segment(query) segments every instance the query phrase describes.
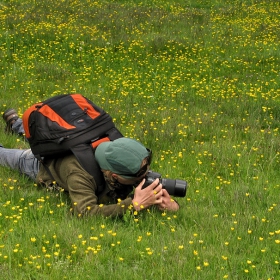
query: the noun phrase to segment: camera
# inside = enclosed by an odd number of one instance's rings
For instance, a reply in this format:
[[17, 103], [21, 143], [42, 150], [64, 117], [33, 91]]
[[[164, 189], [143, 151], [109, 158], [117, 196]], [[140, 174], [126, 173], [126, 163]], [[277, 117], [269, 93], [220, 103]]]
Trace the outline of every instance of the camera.
[[149, 170], [145, 178], [145, 182], [142, 188], [142, 189], [145, 188], [151, 184], [158, 178], [160, 183], [162, 184], [162, 186], [169, 194], [170, 195], [177, 197], [185, 197], [187, 188], [187, 182], [183, 180], [175, 179], [167, 179], [161, 178], [161, 174], [153, 171]]

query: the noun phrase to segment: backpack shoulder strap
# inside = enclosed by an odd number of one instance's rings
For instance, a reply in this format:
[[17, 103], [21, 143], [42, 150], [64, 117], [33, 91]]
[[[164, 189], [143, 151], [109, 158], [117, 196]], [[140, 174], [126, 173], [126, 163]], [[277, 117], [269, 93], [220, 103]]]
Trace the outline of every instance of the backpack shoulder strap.
[[26, 138], [30, 138], [31, 136], [29, 128], [29, 118], [31, 114], [32, 113], [38, 109], [42, 104], [43, 103], [37, 103], [33, 105], [25, 111], [22, 117], [23, 123], [23, 125], [25, 133]]
[[95, 158], [93, 148], [88, 144], [80, 144], [70, 149], [75, 156], [80, 164], [88, 173], [94, 177], [97, 187], [97, 193], [101, 193], [105, 187], [105, 180], [102, 172]]

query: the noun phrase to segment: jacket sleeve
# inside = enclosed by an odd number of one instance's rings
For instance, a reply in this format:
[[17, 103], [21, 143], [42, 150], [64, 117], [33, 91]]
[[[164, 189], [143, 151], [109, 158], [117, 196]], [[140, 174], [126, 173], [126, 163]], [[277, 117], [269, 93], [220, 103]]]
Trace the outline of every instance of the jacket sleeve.
[[89, 215], [117, 216], [121, 216], [125, 213], [127, 209], [131, 209], [132, 205], [132, 199], [130, 198], [123, 200], [116, 204], [112, 204], [106, 205], [98, 204], [98, 198], [95, 192], [96, 190], [96, 186], [93, 182], [89, 177], [81, 176], [81, 173], [75, 172], [68, 175], [67, 180], [67, 184], [69, 195], [71, 200], [74, 213], [80, 216]]

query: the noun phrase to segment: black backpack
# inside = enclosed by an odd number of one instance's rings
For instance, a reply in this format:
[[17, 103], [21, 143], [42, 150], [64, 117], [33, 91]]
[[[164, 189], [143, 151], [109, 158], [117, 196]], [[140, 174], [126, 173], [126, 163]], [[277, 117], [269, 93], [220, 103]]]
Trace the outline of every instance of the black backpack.
[[58, 95], [39, 103], [35, 104], [25, 111], [23, 115], [23, 123], [26, 137], [33, 153], [43, 164], [43, 159], [54, 158], [64, 156], [70, 153], [74, 154], [81, 165], [86, 171], [94, 177], [98, 187], [98, 191], [102, 191], [104, 180], [102, 173], [95, 159], [94, 154], [95, 148], [101, 143], [105, 141], [111, 141], [123, 136], [115, 126], [110, 115], [91, 101], [80, 94], [69, 94], [65, 95]]

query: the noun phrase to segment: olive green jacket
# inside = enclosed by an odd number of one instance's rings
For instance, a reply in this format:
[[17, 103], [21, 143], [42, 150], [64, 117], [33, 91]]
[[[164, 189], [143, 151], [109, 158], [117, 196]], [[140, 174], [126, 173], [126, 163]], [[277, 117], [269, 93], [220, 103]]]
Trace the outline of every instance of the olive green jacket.
[[[117, 203], [112, 202], [106, 205], [100, 204], [96, 191], [97, 187], [94, 178], [87, 172], [83, 169], [73, 154], [65, 157], [51, 160], [46, 163], [57, 185], [69, 193], [74, 213], [81, 215], [93, 215], [100, 214], [106, 216], [116, 216], [123, 215], [127, 209], [131, 209], [132, 202], [132, 198], [127, 198]], [[53, 183], [53, 180], [43, 166], [41, 166], [36, 179], [37, 183], [49, 186]]]

